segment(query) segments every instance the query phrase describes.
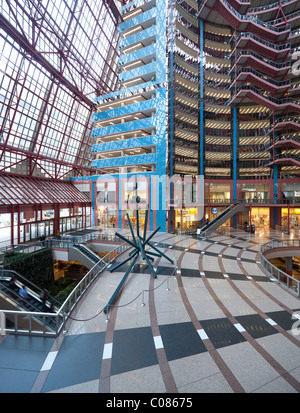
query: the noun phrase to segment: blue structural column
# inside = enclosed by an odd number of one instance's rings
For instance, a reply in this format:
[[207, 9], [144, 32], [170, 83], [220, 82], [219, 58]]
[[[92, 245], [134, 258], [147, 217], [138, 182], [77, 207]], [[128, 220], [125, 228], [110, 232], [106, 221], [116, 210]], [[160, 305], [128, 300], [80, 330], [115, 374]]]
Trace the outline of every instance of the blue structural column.
[[[169, 153], [170, 159], [170, 204], [174, 205], [174, 194], [173, 179], [172, 181], [174, 167], [173, 163], [174, 149], [174, 113], [173, 109], [174, 101], [174, 84], [173, 61], [174, 49], [173, 45], [174, 41], [173, 30], [174, 30], [173, 25], [173, 18], [174, 0], [171, 0], [170, 9], [170, 70], [170, 81], [169, 85], [170, 91], [170, 125], [169, 132], [170, 146], [169, 144], [170, 150], [170, 155]], [[174, 230], [175, 220], [175, 214], [174, 207], [175, 206], [170, 206], [169, 211], [169, 229], [172, 234]]]
[[94, 179], [92, 179], [92, 209], [91, 213], [92, 221], [92, 226], [98, 225], [97, 224], [95, 221], [96, 207], [97, 209], [95, 198], [96, 198], [95, 196], [97, 193], [97, 181]]
[[204, 43], [203, 26], [203, 22], [204, 21], [200, 20], [200, 68], [199, 66], [200, 74], [200, 109], [199, 113], [200, 117], [199, 121], [200, 137], [199, 148], [200, 168], [199, 173], [200, 171], [200, 175], [204, 175], [204, 106], [203, 101], [204, 93], [203, 89], [204, 81]]
[[[238, 126], [237, 111], [237, 107], [233, 105], [233, 158], [233, 166], [232, 164], [233, 172], [232, 176], [233, 178], [233, 201], [235, 202], [237, 198], [237, 177], [238, 173], [237, 166], [238, 168], [237, 161], [237, 152], [238, 132]], [[236, 213], [233, 217], [233, 227], [236, 228], [237, 226], [237, 218]]]

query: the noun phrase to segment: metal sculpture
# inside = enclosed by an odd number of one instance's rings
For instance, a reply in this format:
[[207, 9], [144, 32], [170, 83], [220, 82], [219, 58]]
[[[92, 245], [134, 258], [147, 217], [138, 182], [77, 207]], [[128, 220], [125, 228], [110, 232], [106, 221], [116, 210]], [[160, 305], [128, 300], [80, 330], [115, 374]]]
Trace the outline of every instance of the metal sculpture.
[[[126, 238], [122, 235], [117, 232], [116, 231], [116, 235], [124, 241], [128, 243], [134, 249], [129, 253], [129, 257], [114, 266], [110, 269], [110, 273], [114, 271], [130, 260], [133, 260], [111, 298], [108, 303], [104, 309], [104, 313], [107, 314], [110, 308], [115, 300], [123, 285], [139, 257], [141, 255], [142, 259], [146, 261], [154, 278], [157, 278], [157, 275], [150, 261], [154, 261], [153, 256], [158, 257], [163, 257], [173, 264], [175, 262], [163, 253], [150, 242], [154, 235], [158, 232], [161, 227], [158, 227], [151, 235], [146, 238], [146, 231], [148, 219], [148, 209], [146, 210], [144, 227], [143, 236], [140, 236], [139, 219], [138, 207], [136, 210], [137, 226], [137, 233], [135, 237], [128, 213], [126, 214], [130, 230], [132, 237], [132, 241]], [[150, 251], [145, 249], [148, 247], [152, 248], [155, 252]]]

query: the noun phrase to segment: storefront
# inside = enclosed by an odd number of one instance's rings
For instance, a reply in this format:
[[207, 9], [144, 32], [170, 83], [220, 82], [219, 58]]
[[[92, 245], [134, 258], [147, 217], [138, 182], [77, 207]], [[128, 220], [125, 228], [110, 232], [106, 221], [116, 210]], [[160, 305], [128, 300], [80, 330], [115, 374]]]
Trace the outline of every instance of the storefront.
[[289, 221], [289, 228], [292, 229], [299, 229], [300, 227], [300, 208], [282, 208], [281, 211], [281, 224], [284, 230], [288, 228], [288, 219]]
[[197, 208], [187, 208], [185, 209], [176, 209], [175, 212], [175, 221], [176, 229], [179, 230], [194, 230], [196, 231], [198, 224], [199, 220]]
[[251, 214], [250, 221], [252, 226], [254, 224], [256, 228], [262, 228], [266, 227], [269, 228], [270, 222], [270, 208], [266, 207], [251, 207]]
[[[127, 209], [126, 211], [125, 209], [124, 222], [124, 226], [125, 228], [129, 228], [129, 223], [127, 217], [127, 213], [129, 217], [129, 218], [132, 228], [136, 229], [137, 228], [136, 211], [135, 209]], [[144, 229], [145, 220], [145, 216], [146, 212], [144, 209], [139, 209], [139, 229], [142, 230]]]
[[100, 226], [106, 228], [115, 228], [116, 226], [116, 208], [101, 205], [101, 206], [97, 208], [98, 224]]
[[249, 202], [258, 203], [262, 203], [270, 198], [270, 193], [269, 184], [241, 184], [240, 189], [241, 189], [242, 199], [244, 199], [248, 201]]

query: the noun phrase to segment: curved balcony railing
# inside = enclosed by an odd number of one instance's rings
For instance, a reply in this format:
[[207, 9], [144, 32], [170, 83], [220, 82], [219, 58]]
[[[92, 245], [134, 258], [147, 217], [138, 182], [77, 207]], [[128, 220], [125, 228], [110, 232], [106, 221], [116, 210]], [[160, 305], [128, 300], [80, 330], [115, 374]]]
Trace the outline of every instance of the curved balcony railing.
[[[274, 140], [274, 143], [275, 145], [280, 142], [281, 143], [283, 143], [289, 141], [293, 141], [296, 143], [300, 144], [300, 135], [299, 137], [291, 135], [283, 135], [278, 137], [277, 136]], [[264, 150], [268, 150], [269, 148], [273, 146], [273, 141], [270, 142], [264, 145]]]
[[[290, 275], [283, 271], [279, 269], [268, 261], [268, 260], [265, 256], [266, 253], [275, 249], [281, 248], [288, 249], [295, 248], [299, 248], [300, 253], [300, 239], [294, 239], [292, 240], [274, 240], [266, 243], [261, 246], [260, 251], [260, 261], [262, 265], [269, 275], [295, 293], [296, 293], [299, 298], [300, 294], [300, 280], [295, 279]], [[295, 254], [294, 250], [292, 254]]]
[[[300, 163], [300, 157], [297, 155], [289, 153], [286, 153], [282, 154], [282, 153], [274, 156], [274, 161], [280, 160], [282, 159], [287, 160], [285, 159], [290, 160], [288, 159], [294, 160]], [[264, 160], [264, 165], [267, 165], [273, 162], [273, 158], [272, 160], [271, 158], [265, 161]]]
[[[274, 32], [280, 33], [285, 31], [290, 30], [290, 25], [286, 25], [281, 27], [276, 27], [272, 26], [268, 23], [262, 21], [255, 17], [251, 15], [242, 15], [234, 9], [234, 7], [230, 5], [227, 1], [228, 0], [220, 0], [239, 20], [244, 21], [251, 21], [261, 27]], [[200, 8], [201, 10], [202, 5], [201, 3]]]
[[251, 85], [244, 85], [236, 89], [236, 94], [238, 94], [238, 92], [245, 90], [249, 90], [254, 92], [260, 96], [268, 100], [276, 105], [282, 105], [291, 104], [300, 105], [300, 101], [296, 99], [291, 98], [287, 98], [277, 99], [270, 96], [266, 94], [260, 90], [255, 87]]
[[198, 143], [187, 140], [181, 138], [177, 138], [176, 136], [175, 141], [176, 146], [179, 146], [185, 148], [194, 150], [198, 150]]
[[[254, 75], [259, 77], [262, 80], [275, 86], [280, 87], [291, 84], [291, 80], [290, 79], [286, 80], [278, 81], [265, 75], [258, 71], [254, 69], [248, 67], [244, 67], [244, 68], [239, 69], [236, 75], [237, 76], [241, 73], [249, 73], [254, 74]], [[230, 86], [230, 88], [234, 85], [234, 81]], [[235, 75], [233, 72], [233, 80], [235, 77]]]
[[234, 56], [233, 59], [233, 63], [236, 63], [234, 62], [240, 58], [238, 57], [245, 55], [254, 57], [261, 61], [263, 63], [265, 63], [278, 69], [286, 68], [291, 66], [291, 62], [289, 61], [278, 63], [275, 62], [255, 52], [248, 50], [242, 50], [237, 54], [236, 59]]
[[267, 22], [272, 25], [279, 24], [280, 24], [296, 17], [300, 16], [300, 10], [297, 11], [292, 13], [288, 15], [285, 15], [285, 18], [283, 17], [269, 21]]
[[[275, 2], [270, 4], [254, 7], [248, 9], [248, 13], [264, 12], [270, 9], [274, 8], [278, 9], [278, 1]], [[297, 1], [298, 0], [281, 0], [281, 4], [282, 6], [287, 4], [290, 3]]]
[[295, 37], [300, 35], [300, 29], [298, 28], [292, 31], [290, 31], [289, 36], [289, 38]]
[[281, 123], [287, 123], [291, 122], [296, 123], [300, 125], [300, 118], [293, 116], [282, 116], [284, 117], [279, 117], [274, 124], [274, 126]]
[[275, 44], [266, 40], [260, 38], [252, 33], [248, 32], [242, 32], [233, 43], [237, 45], [240, 39], [249, 38], [254, 40], [258, 42], [263, 45], [273, 49], [277, 51], [288, 49], [291, 47], [291, 43], [290, 42], [280, 45]]

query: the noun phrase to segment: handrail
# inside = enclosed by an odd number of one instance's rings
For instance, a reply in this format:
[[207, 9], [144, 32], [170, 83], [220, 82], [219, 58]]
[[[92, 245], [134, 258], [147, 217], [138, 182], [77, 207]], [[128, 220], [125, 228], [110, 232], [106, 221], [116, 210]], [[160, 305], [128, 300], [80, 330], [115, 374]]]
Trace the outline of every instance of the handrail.
[[[236, 57], [237, 58], [233, 57], [233, 62], [236, 63], [240, 56], [247, 55], [252, 56], [256, 58], [262, 62], [279, 69], [292, 66], [291, 65], [291, 62], [289, 61], [278, 63], [274, 62], [266, 57], [258, 53], [254, 52], [250, 50], [241, 50], [237, 55]], [[232, 69], [234, 66], [233, 64], [233, 66]]]
[[[251, 73], [255, 75], [265, 82], [272, 84], [278, 87], [279, 87], [292, 84], [290, 79], [279, 81], [278, 81], [267, 76], [260, 72], [255, 69], [247, 67], [243, 67], [239, 69], [236, 74], [236, 76], [237, 78], [240, 73]], [[234, 79], [230, 86], [229, 85], [229, 89], [234, 85], [235, 79], [235, 75], [234, 73], [233, 79]]]
[[273, 240], [262, 245], [260, 249], [260, 261], [263, 266], [268, 273], [275, 278], [279, 282], [284, 284], [289, 289], [296, 293], [299, 298], [300, 296], [300, 280], [295, 279], [291, 276], [270, 263], [264, 255], [264, 253], [273, 249], [280, 248], [292, 248], [296, 247], [300, 249], [300, 239], [294, 239], [292, 240]]
[[279, 51], [283, 50], [288, 49], [291, 47], [291, 43], [290, 42], [284, 43], [286, 44], [279, 45], [272, 43], [257, 36], [252, 33], [248, 32], [241, 32], [239, 36], [237, 38], [235, 43], [237, 44], [240, 40], [242, 38], [251, 38], [266, 46], [275, 50]]
[[300, 104], [300, 100], [292, 98], [284, 98], [278, 99], [273, 97], [269, 95], [266, 95], [263, 93], [257, 88], [251, 85], [242, 85], [235, 90], [235, 94], [237, 95], [240, 91], [246, 90], [250, 90], [254, 92], [258, 95], [264, 98], [277, 105], [292, 104], [298, 105]]
[[[294, 154], [288, 153], [282, 154], [284, 153], [281, 153], [274, 156], [274, 160], [287, 159], [293, 159], [299, 162], [300, 162], [300, 157]], [[273, 160], [272, 158], [267, 159], [269, 160], [264, 161], [264, 165], [266, 165], [274, 161]]]
[[[39, 297], [43, 294], [43, 289], [39, 287], [35, 284], [15, 271], [10, 269], [0, 268], [0, 280], [3, 279], [10, 277], [9, 278], [13, 275], [15, 276], [16, 281], [20, 281], [20, 284], [25, 285], [32, 296]], [[53, 297], [51, 295], [47, 294], [47, 301], [48, 301], [57, 307], [61, 306], [61, 302], [60, 302]]]
[[[14, 319], [14, 327], [5, 329], [6, 331], [18, 334], [43, 335], [56, 337], [62, 330], [71, 312], [81, 297], [97, 276], [114, 261], [117, 255], [122, 253], [132, 247], [123, 244], [119, 245], [103, 257], [101, 262], [95, 264], [74, 288], [56, 313], [20, 311], [2, 310], [1, 311], [6, 317]], [[37, 330], [37, 326], [35, 323], [35, 331], [33, 328], [33, 322], [34, 318], [38, 318], [42, 320], [40, 330]], [[51, 328], [49, 328], [49, 322], [51, 319]], [[23, 325], [28, 322], [27, 328]]]
[[283, 17], [268, 21], [268, 23], [272, 25], [279, 24], [283, 22], [288, 21], [300, 15], [300, 10], [298, 10], [288, 15], [285, 15], [285, 17]]
[[[275, 8], [277, 9], [278, 7], [278, 1], [275, 2], [270, 4], [254, 7], [248, 9], [248, 13], [253, 13], [262, 11], [263, 12], [264, 12], [270, 9]], [[281, 0], [281, 5], [283, 6], [289, 3], [291, 3], [295, 1], [296, 0]]]
[[[288, 23], [284, 26], [280, 27], [276, 27], [272, 26], [266, 22], [262, 21], [255, 17], [251, 15], [243, 15], [241, 14], [232, 6], [225, 0], [220, 0], [227, 8], [232, 13], [240, 20], [243, 21], [251, 21], [254, 23], [271, 31], [279, 33], [289, 30], [291, 26]], [[207, 1], [208, 0], [204, 0], [200, 2], [199, 9], [200, 11]]]

